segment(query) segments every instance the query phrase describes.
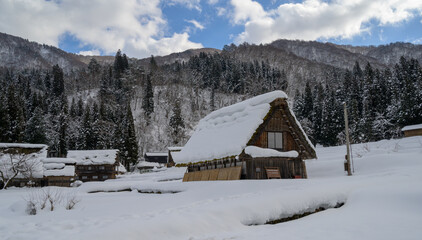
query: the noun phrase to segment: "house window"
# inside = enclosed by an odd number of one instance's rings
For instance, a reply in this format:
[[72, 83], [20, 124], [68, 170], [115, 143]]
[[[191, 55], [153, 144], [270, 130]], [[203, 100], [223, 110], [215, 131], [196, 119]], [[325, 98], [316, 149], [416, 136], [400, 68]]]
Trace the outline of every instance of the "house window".
[[82, 176], [82, 180], [86, 180], [87, 178], [87, 176]]
[[108, 179], [108, 175], [103, 175], [102, 178], [104, 179]]
[[92, 179], [98, 179], [98, 176], [92, 176]]
[[105, 170], [105, 167], [103, 166], [99, 166], [99, 170]]
[[92, 170], [92, 167], [90, 166], [89, 165], [88, 170]]
[[283, 134], [280, 132], [268, 132], [268, 148], [277, 149], [281, 150], [283, 147]]

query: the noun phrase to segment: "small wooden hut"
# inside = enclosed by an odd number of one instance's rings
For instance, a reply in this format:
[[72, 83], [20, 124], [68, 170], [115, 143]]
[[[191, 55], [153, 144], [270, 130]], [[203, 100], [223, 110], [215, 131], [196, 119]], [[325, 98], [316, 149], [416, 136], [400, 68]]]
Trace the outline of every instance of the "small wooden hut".
[[44, 178], [46, 185], [51, 186], [70, 187], [72, 182], [75, 180], [75, 167], [77, 160], [70, 158], [46, 158], [42, 160], [44, 170], [43, 172]]
[[418, 136], [422, 136], [422, 124], [418, 124], [416, 125], [411, 125], [403, 127], [402, 130], [406, 138], [407, 137]]
[[75, 171], [76, 175], [76, 179], [84, 182], [89, 181], [103, 181], [109, 179], [115, 179], [118, 173], [120, 164], [118, 157], [118, 150], [74, 150], [68, 151], [67, 157], [70, 158], [76, 159], [77, 162]]
[[182, 147], [168, 147], [168, 161], [167, 166], [170, 167], [175, 165], [174, 158], [173, 160], [173, 155], [177, 155], [177, 153], [178, 153], [184, 148]]
[[212, 112], [200, 121], [195, 131], [185, 146], [177, 155], [173, 156], [176, 163], [187, 165], [187, 172], [184, 177], [184, 181], [223, 180], [248, 179], [293, 178], [307, 178], [306, 167], [303, 160], [316, 158], [316, 153], [314, 147], [296, 119], [287, 101], [287, 95], [281, 91], [273, 91]]
[[168, 153], [166, 152], [146, 152], [144, 155], [144, 157], [145, 161], [150, 162], [162, 164], [167, 164], [168, 162]]

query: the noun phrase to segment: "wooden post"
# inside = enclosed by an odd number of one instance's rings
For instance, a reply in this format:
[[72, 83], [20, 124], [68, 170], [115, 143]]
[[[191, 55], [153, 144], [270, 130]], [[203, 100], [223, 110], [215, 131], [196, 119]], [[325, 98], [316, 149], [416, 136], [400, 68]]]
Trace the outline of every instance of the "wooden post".
[[350, 156], [350, 148], [349, 133], [348, 128], [349, 130], [348, 124], [348, 120], [347, 107], [345, 102], [343, 103], [344, 107], [344, 111], [345, 125], [346, 141], [347, 153], [346, 159], [348, 168], [347, 166], [348, 177], [352, 175], [351, 171]]

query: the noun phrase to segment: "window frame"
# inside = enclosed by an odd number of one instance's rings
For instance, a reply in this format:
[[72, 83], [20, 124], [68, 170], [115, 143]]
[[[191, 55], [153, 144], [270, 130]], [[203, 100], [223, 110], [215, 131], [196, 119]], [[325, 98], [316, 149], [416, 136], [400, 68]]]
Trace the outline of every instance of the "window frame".
[[[267, 133], [267, 148], [278, 150], [283, 150], [284, 146], [283, 132], [269, 131]], [[273, 143], [271, 143], [269, 142], [273, 141]], [[273, 137], [270, 137], [271, 136]], [[271, 141], [270, 140], [271, 138]]]

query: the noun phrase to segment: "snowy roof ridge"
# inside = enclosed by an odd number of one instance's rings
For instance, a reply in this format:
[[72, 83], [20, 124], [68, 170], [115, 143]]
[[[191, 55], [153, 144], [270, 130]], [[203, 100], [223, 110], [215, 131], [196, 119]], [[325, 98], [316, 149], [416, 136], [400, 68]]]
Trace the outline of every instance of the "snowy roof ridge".
[[69, 158], [73, 158], [77, 160], [77, 165], [95, 165], [110, 164], [114, 164], [116, 163], [117, 155], [119, 150], [117, 149], [108, 149], [106, 150], [69, 150], [67, 154], [68, 159]]
[[244, 149], [256, 130], [263, 122], [271, 107], [270, 103], [277, 99], [288, 99], [287, 94], [282, 91], [275, 91], [257, 96], [246, 100], [217, 110], [210, 113], [199, 122], [193, 134], [182, 150], [177, 154], [173, 156], [176, 163], [186, 163], [217, 159], [226, 157], [239, 155]]

